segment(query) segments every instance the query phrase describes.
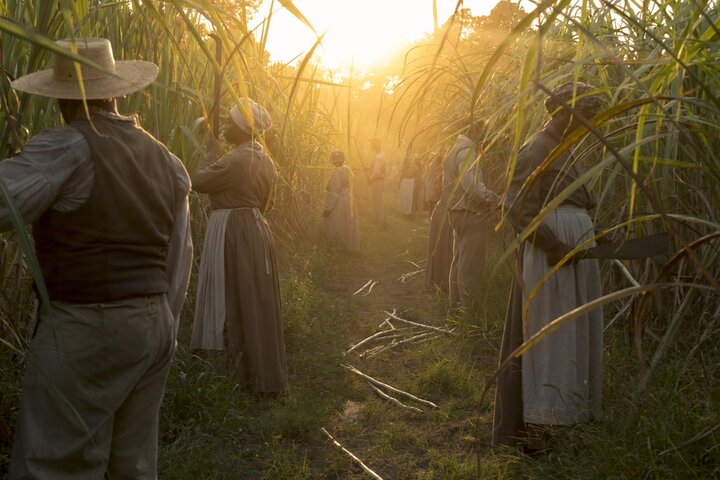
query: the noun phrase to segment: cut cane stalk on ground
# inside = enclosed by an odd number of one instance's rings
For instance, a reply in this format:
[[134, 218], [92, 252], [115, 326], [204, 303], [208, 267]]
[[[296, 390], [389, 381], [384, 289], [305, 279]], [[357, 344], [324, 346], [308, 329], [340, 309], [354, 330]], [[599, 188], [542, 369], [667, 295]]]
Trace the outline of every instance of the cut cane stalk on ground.
[[402, 408], [407, 409], [413, 411], [417, 413], [424, 413], [422, 409], [404, 404], [397, 399], [385, 393], [372, 383], [368, 382], [368, 384], [371, 388], [374, 391], [382, 398], [389, 401], [394, 404]]
[[386, 311], [385, 313], [391, 318], [406, 324], [422, 328], [439, 332], [445, 334], [454, 335], [458, 334], [450, 330], [423, 324], [421, 323], [415, 322], [401, 318], [396, 315], [394, 310], [392, 313]]
[[370, 376], [365, 374], [353, 366], [348, 364], [346, 364], [341, 366], [354, 374], [374, 384], [379, 387], [381, 387], [400, 395], [432, 408], [438, 409], [439, 407], [434, 403], [416, 396], [380, 381]]
[[343, 446], [323, 427], [321, 430], [335, 446], [352, 459], [356, 463], [361, 467], [364, 472], [368, 474], [372, 478], [378, 480], [382, 480], [382, 477], [381, 477], [366, 465], [355, 455]]

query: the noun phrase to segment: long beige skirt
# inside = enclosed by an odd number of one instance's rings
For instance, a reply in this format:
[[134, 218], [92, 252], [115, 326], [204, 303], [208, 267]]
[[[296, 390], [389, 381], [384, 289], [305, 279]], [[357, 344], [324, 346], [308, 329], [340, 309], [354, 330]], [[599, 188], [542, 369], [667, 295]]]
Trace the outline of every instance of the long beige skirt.
[[338, 195], [338, 200], [328, 216], [324, 220], [324, 228], [326, 236], [330, 240], [339, 242], [346, 250], [354, 252], [359, 250], [358, 227], [357, 211], [347, 188]]
[[403, 178], [400, 183], [399, 202], [400, 213], [408, 215], [412, 214], [414, 211], [414, 201], [413, 203], [414, 196], [415, 180], [411, 178]]
[[[522, 357], [522, 389], [524, 422], [535, 424], [571, 425], [599, 416], [601, 407], [602, 379], [603, 322], [602, 309], [597, 309], [575, 318], [547, 336]], [[549, 270], [546, 252], [528, 243], [523, 253], [523, 308], [529, 304], [526, 321], [523, 325], [523, 335], [525, 340], [556, 318], [602, 295], [598, 260], [583, 260], [573, 265], [564, 266], [547, 279], [542, 280]], [[572, 246], [578, 245], [594, 235], [592, 221], [584, 209], [571, 206], [560, 206], [546, 218], [545, 222], [560, 240]], [[532, 293], [538, 284], [540, 289]]]
[[288, 378], [275, 243], [269, 225], [257, 209], [234, 209], [229, 216], [225, 239], [225, 289], [227, 314], [225, 343], [229, 355], [234, 358], [238, 369], [238, 378], [256, 392], [282, 392], [287, 386]]
[[236, 379], [256, 392], [281, 392], [286, 389], [288, 378], [275, 245], [269, 226], [257, 208], [239, 208], [213, 212], [209, 223], [204, 246], [191, 348], [214, 350], [226, 350], [235, 369]]

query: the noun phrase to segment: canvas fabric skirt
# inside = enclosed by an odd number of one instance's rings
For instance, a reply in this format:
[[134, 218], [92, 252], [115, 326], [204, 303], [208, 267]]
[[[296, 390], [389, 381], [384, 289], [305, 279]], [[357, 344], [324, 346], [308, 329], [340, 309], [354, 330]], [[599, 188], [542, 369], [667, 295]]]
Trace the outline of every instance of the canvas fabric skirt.
[[[191, 347], [213, 350], [226, 350], [235, 368], [238, 381], [256, 392], [281, 392], [287, 387], [287, 369], [275, 244], [269, 226], [257, 208], [239, 208], [230, 210], [215, 210], [209, 220], [201, 264], [198, 287], [198, 298]], [[216, 300], [217, 292], [222, 292], [224, 305], [220, 306]], [[213, 270], [222, 270], [222, 276]], [[222, 318], [213, 317], [220, 313]], [[208, 259], [204, 269], [206, 254]]]
[[[568, 425], [586, 421], [599, 415], [601, 407], [602, 379], [603, 323], [602, 309], [598, 308], [575, 318], [551, 333], [522, 357], [522, 379], [523, 415], [525, 423], [561, 425]], [[558, 317], [601, 296], [601, 279], [598, 260], [582, 260], [573, 265], [563, 266], [548, 278], [544, 278], [549, 271], [546, 252], [530, 243], [524, 248], [522, 276], [523, 280], [522, 302], [527, 308], [527, 321], [523, 325], [523, 339], [527, 339]], [[560, 206], [544, 220], [559, 240], [571, 246], [579, 245], [594, 236], [593, 224], [585, 209], [572, 206]]]
[[338, 195], [337, 201], [330, 212], [329, 216], [324, 219], [324, 228], [326, 236], [333, 241], [337, 241], [347, 250], [352, 252], [359, 250], [359, 244], [357, 222], [357, 214], [355, 205], [350, 195], [350, 189], [344, 188]]
[[[600, 415], [602, 387], [602, 309], [597, 309], [576, 318], [552, 333], [519, 359], [511, 359], [509, 367], [500, 372], [497, 380], [492, 445], [520, 445], [528, 442], [526, 424], [543, 424], [566, 425], [581, 422]], [[519, 249], [517, 265], [507, 312], [500, 354], [500, 364], [529, 337], [557, 317], [601, 295], [601, 280], [597, 260], [583, 260], [574, 265], [564, 266], [543, 282], [533, 295], [533, 290], [549, 270], [545, 252], [525, 241]], [[571, 206], [561, 206], [544, 220], [559, 239], [570, 245], [576, 245], [593, 235], [593, 226], [586, 210]], [[528, 300], [527, 322], [523, 321]]]
[[412, 214], [414, 211], [414, 196], [415, 180], [412, 178], [403, 178], [400, 183], [399, 204], [400, 213], [408, 215]]
[[212, 212], [208, 220], [199, 271], [195, 313], [190, 345], [191, 349], [224, 350], [224, 332], [226, 316], [224, 252], [225, 252], [225, 234], [228, 220], [231, 209], [219, 209]]

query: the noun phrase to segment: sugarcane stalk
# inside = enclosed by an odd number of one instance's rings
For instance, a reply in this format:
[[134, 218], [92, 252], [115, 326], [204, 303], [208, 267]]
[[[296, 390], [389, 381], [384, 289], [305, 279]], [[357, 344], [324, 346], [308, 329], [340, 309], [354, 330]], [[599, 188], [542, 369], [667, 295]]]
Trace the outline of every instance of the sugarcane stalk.
[[397, 316], [394, 312], [392, 313], [385, 311], [386, 314], [393, 319], [400, 321], [404, 323], [418, 327], [435, 331], [446, 334], [457, 335], [454, 331], [432, 326], [404, 319]]
[[362, 470], [366, 473], [371, 477], [377, 480], [384, 480], [380, 476], [367, 466], [355, 455], [339, 443], [325, 428], [321, 428], [321, 431], [330, 439], [332, 443], [347, 455], [362, 468]]
[[405, 283], [408, 279], [413, 277], [425, 271], [425, 269], [421, 269], [419, 270], [418, 270], [406, 273], [399, 276], [398, 279], [401, 283]]
[[[222, 80], [222, 73], [218, 70], [215, 74], [214, 81], [213, 102], [211, 114], [211, 124], [212, 134], [215, 139], [219, 138], [220, 128], [220, 103]], [[220, 67], [222, 64], [222, 55], [223, 47], [221, 38], [213, 33], [208, 36], [213, 39], [215, 43], [215, 58]]]
[[390, 326], [391, 329], [395, 329], [394, 325], [390, 322], [390, 318], [388, 316], [378, 327], [379, 329], [386, 325]]
[[423, 269], [424, 271], [424, 267], [420, 264], [425, 263], [425, 261], [413, 262], [415, 261], [406, 260], [404, 261], [414, 266], [418, 269]]
[[384, 348], [384, 345], [381, 345], [374, 347], [364, 351], [363, 353], [358, 356], [361, 358], [366, 358], [370, 355], [371, 355], [375, 352], [379, 351], [380, 349]]
[[423, 343], [427, 341], [430, 341], [435, 339], [440, 338], [440, 335], [435, 334], [435, 335], [428, 337], [420, 339], [415, 340], [408, 343], [416, 344]]
[[367, 296], [370, 295], [373, 289], [379, 282], [380, 281], [374, 281], [370, 286], [367, 291], [367, 292], [363, 294], [363, 296]]
[[385, 325], [387, 325], [392, 329], [396, 328], [389, 322], [389, 318], [386, 318], [378, 327], [378, 329], [382, 329]]
[[403, 403], [397, 399], [387, 394], [374, 385], [372, 383], [368, 382], [371, 388], [382, 398], [389, 401], [394, 404], [402, 408], [410, 410], [419, 413], [424, 413], [424, 411], [418, 408], [413, 406], [407, 405]]
[[620, 260], [614, 259], [613, 260], [613, 264], [617, 266], [623, 274], [633, 286], [640, 286], [640, 284], [632, 275], [626, 267]]
[[431, 336], [436, 335], [435, 333], [431, 332], [426, 332], [421, 334], [410, 337], [393, 343], [389, 345], [384, 346], [383, 349], [376, 351], [371, 354], [366, 356], [366, 358], [369, 358], [383, 352], [396, 347], [404, 344], [411, 343], [414, 341]]
[[428, 406], [434, 408], [440, 408], [432, 402], [415, 396], [407, 392], [398, 389], [390, 385], [384, 383], [370, 376], [365, 374], [350, 364], [342, 365], [342, 366], [351, 372], [371, 382], [380, 387], [382, 387], [393, 392], [404, 396], [417, 402]]
[[613, 326], [616, 321], [624, 315], [631, 306], [633, 302], [632, 299], [625, 303], [625, 304], [618, 312], [606, 325], [603, 330], [604, 333], [606, 331]]
[[373, 281], [371, 278], [370, 280], [359, 289], [355, 292], [354, 291], [353, 296], [357, 295], [368, 287]]
[[[359, 347], [373, 340], [380, 338], [387, 338], [391, 334], [401, 330], [406, 330], [404, 329], [389, 329], [391, 330], [386, 330], [378, 332], [366, 338], [354, 345], [344, 352], [344, 356], [345, 355], [355, 350]], [[401, 336], [399, 333], [397, 336]]]

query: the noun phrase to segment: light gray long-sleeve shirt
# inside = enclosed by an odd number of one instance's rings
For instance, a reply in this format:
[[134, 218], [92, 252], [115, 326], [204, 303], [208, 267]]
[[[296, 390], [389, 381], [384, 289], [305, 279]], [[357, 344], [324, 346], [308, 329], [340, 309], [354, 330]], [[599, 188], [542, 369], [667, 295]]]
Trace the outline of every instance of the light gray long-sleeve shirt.
[[474, 142], [465, 135], [459, 135], [445, 161], [448, 170], [453, 174], [452, 185], [453, 192], [452, 196], [453, 200], [448, 204], [449, 210], [464, 210], [476, 213], [486, 213], [491, 205], [499, 203], [500, 197], [484, 184], [482, 171], [476, 157], [476, 148]]
[[[49, 208], [64, 212], [78, 208], [90, 197], [94, 180], [94, 167], [90, 148], [82, 133], [70, 127], [60, 127], [45, 130], [31, 139], [20, 154], [0, 162], [0, 176], [27, 225], [33, 223]], [[188, 197], [176, 212], [168, 250], [167, 271], [169, 284], [168, 301], [173, 315], [178, 319], [186, 294], [192, 262], [192, 241], [190, 230]], [[13, 227], [10, 210], [4, 201], [0, 200], [0, 231], [10, 231]], [[174, 157], [178, 181], [190, 188], [188, 176], [179, 159]], [[96, 112], [95, 115], [110, 115], [119, 119], [128, 118], [104, 112]]]

